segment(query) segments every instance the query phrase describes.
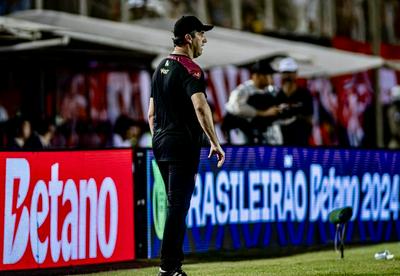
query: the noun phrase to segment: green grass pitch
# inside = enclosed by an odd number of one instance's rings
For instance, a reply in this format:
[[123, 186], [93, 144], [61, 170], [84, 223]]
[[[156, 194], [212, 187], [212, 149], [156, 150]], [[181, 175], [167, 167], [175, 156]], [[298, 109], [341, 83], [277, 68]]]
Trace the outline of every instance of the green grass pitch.
[[[184, 271], [190, 276], [221, 276], [240, 275], [247, 276], [252, 275], [256, 276], [261, 275], [400, 275], [400, 242], [390, 243], [371, 245], [360, 245], [354, 246], [348, 245], [345, 250], [345, 255], [344, 259], [340, 259], [340, 255], [333, 250], [327, 250], [300, 254], [275, 258], [250, 258], [246, 260], [241, 259], [237, 260], [231, 252], [229, 257], [214, 258], [212, 257], [208, 260], [206, 256], [199, 259], [188, 258], [183, 267]], [[110, 271], [93, 274], [90, 275], [114, 275], [118, 276], [129, 275], [140, 276], [157, 275], [158, 269], [156, 259], [149, 262], [150, 267], [135, 269]], [[375, 260], [374, 253], [388, 249], [394, 255], [394, 259], [390, 260]]]

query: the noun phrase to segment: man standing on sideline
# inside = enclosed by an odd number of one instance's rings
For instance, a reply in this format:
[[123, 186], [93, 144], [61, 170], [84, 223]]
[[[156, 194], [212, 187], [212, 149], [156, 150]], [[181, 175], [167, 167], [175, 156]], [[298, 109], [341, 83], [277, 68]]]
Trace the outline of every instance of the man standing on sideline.
[[193, 16], [183, 16], [175, 23], [173, 40], [174, 46], [173, 52], [159, 64], [152, 78], [152, 85], [148, 116], [150, 129], [153, 136], [153, 151], [164, 181], [168, 200], [167, 216], [165, 225], [161, 250], [161, 261], [159, 276], [171, 275], [178, 276], [187, 275], [181, 269], [183, 258], [183, 242], [186, 229], [186, 216], [190, 205], [190, 201], [195, 185], [195, 176], [198, 169], [203, 132], [207, 135], [210, 143], [209, 158], [216, 154], [218, 161], [217, 166], [221, 168], [225, 159], [225, 153], [221, 147], [215, 132], [210, 108], [206, 100], [204, 72], [193, 60], [202, 54], [203, 46], [207, 41], [204, 32], [212, 29], [213, 25], [205, 25], [197, 18]]

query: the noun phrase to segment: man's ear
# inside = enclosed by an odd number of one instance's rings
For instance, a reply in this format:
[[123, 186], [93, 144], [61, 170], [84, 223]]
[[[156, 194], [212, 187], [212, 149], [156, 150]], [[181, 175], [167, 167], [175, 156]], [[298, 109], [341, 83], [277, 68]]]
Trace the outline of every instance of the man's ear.
[[192, 43], [192, 39], [193, 39], [191, 35], [190, 34], [186, 34], [185, 37], [184, 36], [186, 42], [190, 44]]

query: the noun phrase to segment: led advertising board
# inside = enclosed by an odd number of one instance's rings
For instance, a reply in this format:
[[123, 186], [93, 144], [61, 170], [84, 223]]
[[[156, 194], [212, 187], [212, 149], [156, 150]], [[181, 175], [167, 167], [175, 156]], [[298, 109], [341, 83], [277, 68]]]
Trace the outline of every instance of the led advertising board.
[[132, 150], [128, 149], [107, 150], [48, 152], [0, 152], [0, 270], [12, 270], [59, 267], [131, 260], [135, 258]]
[[[329, 223], [328, 216], [329, 212], [339, 207], [352, 206], [353, 216], [346, 229], [346, 242], [379, 242], [400, 239], [399, 198], [400, 153], [394, 151], [372, 150], [274, 147], [226, 147], [226, 163], [220, 170], [216, 166], [216, 161], [207, 159], [208, 149], [203, 149], [196, 184], [187, 219], [188, 228], [184, 244], [184, 252], [202, 252], [211, 250], [277, 246], [295, 246], [322, 245], [334, 242], [335, 226]], [[161, 242], [166, 212], [166, 195], [162, 179], [151, 151], [147, 151], [148, 257], [159, 256]]]

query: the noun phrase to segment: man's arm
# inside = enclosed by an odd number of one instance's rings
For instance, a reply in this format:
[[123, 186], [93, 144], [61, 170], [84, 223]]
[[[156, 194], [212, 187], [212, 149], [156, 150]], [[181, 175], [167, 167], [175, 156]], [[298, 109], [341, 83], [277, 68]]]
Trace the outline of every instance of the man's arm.
[[243, 87], [243, 85], [232, 91], [226, 104], [226, 110], [233, 115], [239, 116], [247, 118], [253, 118], [258, 115], [257, 114], [257, 110], [253, 107], [247, 103], [248, 97], [249, 99], [249, 94], [245, 87]]
[[148, 112], [148, 119], [150, 131], [152, 136], [153, 136], [154, 132], [154, 102], [153, 97], [150, 97]]
[[210, 108], [206, 100], [204, 93], [196, 93], [191, 96], [191, 98], [196, 114], [198, 120], [202, 128], [206, 134], [210, 141], [211, 146], [209, 155], [209, 159], [214, 154], [217, 156], [218, 162], [217, 166], [220, 167], [223, 165], [225, 158], [225, 153], [221, 147], [218, 140], [217, 136], [215, 132], [214, 125]]
[[280, 113], [282, 111], [282, 107], [276, 106], [272, 106], [264, 110], [257, 110], [257, 116], [262, 117], [277, 117]]
[[237, 88], [231, 92], [229, 99], [225, 106], [227, 111], [233, 115], [234, 115], [246, 118], [250, 118], [252, 119], [256, 117], [273, 117], [278, 115], [281, 110], [278, 106], [273, 106], [265, 110], [259, 110], [252, 106], [247, 103], [249, 96], [249, 88], [242, 85]]

